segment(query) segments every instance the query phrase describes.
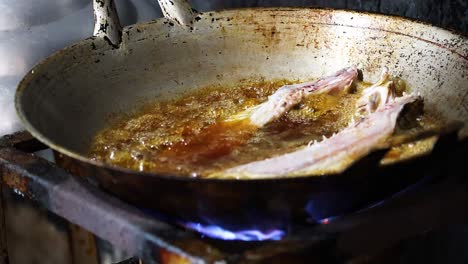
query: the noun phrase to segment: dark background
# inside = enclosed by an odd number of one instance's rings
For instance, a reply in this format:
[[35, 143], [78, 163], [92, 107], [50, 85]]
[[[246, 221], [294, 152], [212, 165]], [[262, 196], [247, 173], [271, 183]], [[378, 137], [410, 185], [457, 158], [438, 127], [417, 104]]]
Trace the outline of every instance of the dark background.
[[235, 0], [231, 1], [221, 0], [192, 0], [193, 5], [200, 11], [206, 11], [224, 8], [243, 7], [254, 7], [291, 6], [314, 7], [319, 7], [342, 8], [403, 16], [428, 22], [432, 24], [447, 28], [451, 28], [468, 34], [468, 0]]

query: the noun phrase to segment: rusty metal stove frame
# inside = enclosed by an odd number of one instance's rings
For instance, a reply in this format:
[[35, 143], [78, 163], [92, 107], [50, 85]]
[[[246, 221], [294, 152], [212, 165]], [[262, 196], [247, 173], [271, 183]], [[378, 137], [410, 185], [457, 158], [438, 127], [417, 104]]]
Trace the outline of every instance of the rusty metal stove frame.
[[2, 176], [2, 183], [20, 194], [35, 201], [52, 212], [90, 231], [98, 236], [111, 242], [115, 245], [143, 258], [151, 263], [160, 249], [178, 255], [191, 262], [203, 262], [202, 258], [187, 253], [169, 242], [169, 238], [174, 239], [186, 238], [195, 234], [178, 229], [148, 217], [138, 210], [101, 191], [96, 187], [90, 184], [70, 175], [64, 170], [52, 163], [32, 154], [32, 152], [47, 149], [26, 132], [23, 132], [1, 138], [0, 145], [0, 172]]
[[[26, 132], [21, 132], [0, 138], [0, 169], [1, 183], [16, 192], [35, 201], [52, 212], [106, 240], [110, 241], [113, 245], [139, 257], [147, 263], [168, 263], [173, 260], [179, 263], [236, 263], [242, 261], [246, 263], [273, 258], [284, 253], [311, 256], [311, 252], [325, 241], [331, 242], [341, 254], [352, 256], [376, 254], [383, 249], [415, 234], [450, 224], [468, 222], [468, 210], [463, 209], [459, 204], [468, 204], [468, 187], [466, 167], [463, 163], [463, 157], [468, 154], [468, 140], [459, 141], [454, 130], [442, 135], [432, 154], [434, 160], [438, 161], [437, 170], [446, 176], [432, 182], [417, 190], [402, 193], [375, 207], [352, 215], [340, 218], [328, 224], [310, 227], [299, 228], [294, 235], [282, 241], [262, 243], [234, 242], [225, 242], [201, 238], [196, 233], [169, 225], [156, 219], [104, 192], [94, 185], [74, 177], [54, 164], [34, 155], [33, 152], [48, 148]], [[8, 263], [2, 199], [0, 208], [0, 263]], [[131, 259], [124, 263], [139, 263], [138, 259]], [[355, 243], [358, 236], [360, 243]]]

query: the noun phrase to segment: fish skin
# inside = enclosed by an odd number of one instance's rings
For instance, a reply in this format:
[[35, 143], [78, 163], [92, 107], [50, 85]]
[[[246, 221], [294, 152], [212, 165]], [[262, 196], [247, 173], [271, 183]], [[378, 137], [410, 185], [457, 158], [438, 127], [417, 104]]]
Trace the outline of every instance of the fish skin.
[[[388, 70], [384, 68], [381, 78], [376, 84], [366, 89], [357, 103], [358, 108], [357, 113], [359, 121], [350, 123], [347, 128], [329, 138], [325, 138], [319, 142], [312, 142], [308, 145], [296, 151], [267, 159], [240, 165], [212, 175], [217, 178], [228, 178], [257, 179], [284, 176], [318, 175], [326, 173], [340, 173], [355, 161], [369, 153], [391, 136], [395, 128], [398, 117], [405, 105], [422, 99], [419, 95], [406, 94], [401, 97], [395, 97], [393, 84], [389, 79]], [[377, 103], [372, 101], [374, 95], [380, 96], [381, 100]]]
[[267, 101], [261, 104], [233, 116], [225, 121], [232, 121], [249, 118], [250, 122], [257, 127], [262, 127], [270, 122], [279, 118], [294, 106], [298, 104], [307, 96], [311, 94], [330, 93], [336, 93], [348, 89], [357, 78], [358, 76], [358, 71], [356, 67], [349, 67], [336, 72], [330, 76], [322, 78], [316, 81], [283, 86], [270, 96]]
[[405, 105], [419, 99], [419, 97], [412, 95], [406, 95], [397, 99], [383, 108], [371, 114], [367, 117], [333, 136], [294, 152], [275, 157], [238, 166], [227, 170], [214, 176], [219, 177], [228, 178], [232, 177], [239, 178], [253, 178], [258, 179], [279, 176], [291, 176], [315, 174], [321, 174], [321, 172], [339, 172], [352, 163], [357, 158], [364, 156], [374, 149], [378, 144], [382, 143], [393, 133], [399, 114]]

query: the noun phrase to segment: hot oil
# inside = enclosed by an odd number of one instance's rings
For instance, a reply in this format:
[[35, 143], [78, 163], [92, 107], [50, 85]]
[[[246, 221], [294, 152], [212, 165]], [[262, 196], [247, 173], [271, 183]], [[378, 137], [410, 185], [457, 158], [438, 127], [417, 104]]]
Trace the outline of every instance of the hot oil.
[[230, 116], [263, 102], [280, 87], [291, 82], [286, 80], [245, 82], [235, 87], [207, 87], [167, 102], [155, 102], [145, 106], [135, 114], [122, 118], [96, 136], [91, 148], [90, 154], [93, 159], [120, 166], [137, 170], [174, 175], [203, 176], [215, 171], [253, 161], [267, 158], [292, 151], [314, 140], [320, 140], [324, 136], [329, 136], [346, 127], [355, 109], [355, 103], [359, 95], [359, 91], [369, 84], [361, 82], [354, 93], [343, 93], [336, 95], [321, 94], [308, 96], [302, 103], [277, 120], [261, 128], [254, 127], [247, 121], [227, 122]]
[[[434, 146], [438, 139], [438, 136], [430, 137], [412, 141], [392, 148], [390, 150], [384, 157], [381, 161], [381, 165], [389, 165], [394, 163], [412, 159], [429, 153], [432, 151]], [[401, 123], [396, 129], [394, 136], [416, 134], [419, 132], [426, 131], [433, 129], [437, 129], [441, 127], [441, 125], [437, 118], [429, 114], [425, 113], [419, 113], [419, 116], [412, 118], [409, 117], [410, 121], [411, 127], [407, 127], [403, 129]]]
[[306, 145], [315, 140], [322, 140], [324, 136], [329, 137], [334, 133], [338, 132], [347, 126], [355, 108], [355, 102], [357, 99], [357, 94], [343, 94], [334, 96], [325, 94], [309, 96], [303, 103], [279, 119], [256, 131], [246, 144], [235, 150], [235, 155], [222, 158], [214, 162], [210, 170], [214, 171], [225, 168], [247, 163], [252, 161], [261, 160], [294, 151]]

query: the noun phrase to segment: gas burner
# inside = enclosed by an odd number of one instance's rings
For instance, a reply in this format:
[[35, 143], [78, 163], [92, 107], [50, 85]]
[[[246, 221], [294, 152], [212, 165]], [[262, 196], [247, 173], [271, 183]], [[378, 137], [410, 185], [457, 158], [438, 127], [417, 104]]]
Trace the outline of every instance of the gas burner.
[[104, 192], [95, 186], [69, 174], [55, 165], [31, 153], [46, 148], [26, 132], [0, 138], [0, 170], [3, 184], [16, 192], [36, 201], [42, 206], [67, 220], [87, 229], [97, 236], [111, 242], [114, 246], [141, 258], [147, 263], [170, 263], [175, 260], [181, 263], [210, 263], [218, 261], [228, 263], [268, 261], [272, 259], [281, 259], [285, 256], [311, 260], [317, 252], [329, 252], [330, 248], [339, 253], [332, 253], [332, 258], [338, 255], [357, 256], [378, 254], [382, 251], [409, 237], [439, 228], [450, 223], [468, 222], [468, 212], [459, 209], [459, 205], [468, 203], [468, 182], [458, 173], [463, 167], [463, 158], [467, 155], [468, 141], [459, 142], [453, 133], [444, 136], [441, 141], [444, 148], [438, 151], [440, 162], [435, 169], [426, 170], [435, 176], [415, 188], [409, 189], [358, 212], [338, 217], [316, 218], [321, 219], [312, 224], [298, 225], [291, 223], [292, 229], [253, 229], [241, 230], [227, 229], [215, 225], [186, 222], [181, 224], [185, 230], [160, 220], [145, 211], [129, 205]]

